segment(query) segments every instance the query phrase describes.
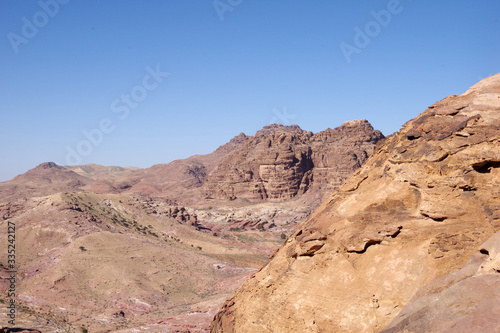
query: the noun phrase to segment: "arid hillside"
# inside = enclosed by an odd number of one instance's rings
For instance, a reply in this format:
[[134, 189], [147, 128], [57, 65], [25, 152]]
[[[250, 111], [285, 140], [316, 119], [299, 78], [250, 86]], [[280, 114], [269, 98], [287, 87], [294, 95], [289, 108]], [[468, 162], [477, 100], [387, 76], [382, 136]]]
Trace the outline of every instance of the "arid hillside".
[[461, 95], [450, 96], [431, 106], [416, 118], [407, 122], [402, 130], [386, 139], [364, 165], [351, 177], [303, 223], [297, 228], [269, 263], [247, 280], [225, 304], [212, 323], [211, 332], [380, 332], [389, 326], [387, 332], [491, 332], [499, 330], [498, 312], [499, 306], [498, 289], [500, 278], [498, 267], [498, 237], [489, 239], [500, 229], [500, 73], [480, 82]]
[[[256, 137], [240, 134], [210, 154], [198, 155], [145, 169], [101, 165], [60, 166], [50, 162], [43, 163], [10, 181], [0, 183], [0, 247], [7, 248], [7, 225], [15, 224], [16, 255], [18, 259], [17, 294], [19, 325], [45, 332], [85, 331], [94, 332], [207, 332], [213, 317], [225, 300], [252, 274], [265, 264], [296, 226], [311, 214], [325, 195], [337, 187], [365, 161], [382, 137], [366, 120], [345, 123], [340, 127], [315, 134], [304, 131], [297, 126], [270, 125], [257, 132]], [[7, 302], [5, 295], [9, 285], [6, 252], [0, 254], [0, 302]], [[244, 189], [232, 196], [211, 196], [211, 191], [235, 186]], [[282, 191], [283, 195], [247, 196], [256, 183], [268, 194]], [[239, 170], [255, 172], [250, 182], [238, 178]], [[4, 309], [0, 313], [0, 322], [8, 321]]]
[[[60, 193], [49, 196], [31, 198], [15, 204], [5, 203], [0, 206], [0, 212], [4, 219], [1, 223], [0, 244], [7, 249], [7, 221], [16, 225], [16, 254], [18, 263], [17, 299], [27, 313], [51, 322], [60, 329], [66, 325], [76, 328], [85, 327], [91, 332], [100, 332], [155, 323], [164, 330], [177, 327], [196, 329], [206, 328], [218, 305], [250, 274], [266, 262], [269, 255], [280, 242], [279, 238], [257, 232], [245, 234], [256, 239], [252, 242], [214, 236], [199, 229], [195, 217], [181, 207], [173, 207], [158, 201], [141, 200], [127, 195], [78, 193]], [[0, 288], [5, 291], [8, 286], [7, 259], [5, 250], [0, 256]], [[184, 322], [183, 314], [188, 315], [188, 324]], [[194, 323], [189, 317], [197, 317]]]

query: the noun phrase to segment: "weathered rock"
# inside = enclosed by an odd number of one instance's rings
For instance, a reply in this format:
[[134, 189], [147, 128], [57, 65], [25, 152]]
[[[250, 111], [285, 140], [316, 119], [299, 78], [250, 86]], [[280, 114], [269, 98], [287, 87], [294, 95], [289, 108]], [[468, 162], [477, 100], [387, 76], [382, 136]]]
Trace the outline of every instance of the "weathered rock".
[[376, 130], [365, 120], [345, 122], [342, 126], [317, 133], [306, 132], [296, 125], [288, 126], [277, 124], [270, 125], [257, 132], [255, 137], [247, 137], [239, 149], [227, 157], [207, 179], [205, 186], [205, 190], [207, 198], [226, 199], [246, 198], [252, 200], [286, 200], [308, 192], [328, 193], [339, 186], [350, 175], [361, 166], [374, 149], [376, 144], [384, 136]]
[[400, 313], [383, 333], [408, 332], [420, 333], [449, 332], [467, 333], [472, 332], [500, 332], [500, 232], [496, 232], [487, 242], [482, 245], [463, 268], [433, 281], [418, 291]]
[[[271, 262], [245, 282], [215, 317], [211, 332], [379, 332], [387, 326], [422, 286], [462, 267], [482, 243], [500, 229], [500, 73], [482, 81], [461, 95], [450, 96], [430, 107], [421, 115], [405, 124], [403, 129], [386, 139], [362, 168], [357, 171], [306, 221], [290, 236]], [[498, 289], [496, 274], [487, 274], [462, 281], [456, 292], [470, 288], [477, 282], [482, 291]], [[482, 312], [488, 304], [495, 304], [494, 295], [482, 292], [471, 300], [482, 301], [473, 311]], [[408, 311], [412, 322], [430, 320], [424, 313]], [[450, 289], [449, 303], [463, 306], [461, 297]], [[425, 311], [439, 310], [442, 305], [431, 305]], [[485, 316], [493, 316], [496, 308], [484, 312]], [[474, 322], [469, 321], [464, 327], [471, 328]]]

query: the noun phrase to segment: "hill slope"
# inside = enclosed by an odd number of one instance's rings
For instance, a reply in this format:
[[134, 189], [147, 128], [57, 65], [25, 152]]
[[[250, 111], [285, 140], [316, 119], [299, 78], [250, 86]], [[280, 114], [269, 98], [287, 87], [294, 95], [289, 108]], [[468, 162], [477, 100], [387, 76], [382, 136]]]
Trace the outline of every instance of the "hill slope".
[[[31, 314], [50, 321], [60, 329], [68, 325], [75, 329], [85, 326], [91, 332], [103, 332], [160, 322], [163, 330], [173, 329], [182, 318], [181, 314], [198, 316], [196, 323], [190, 322], [191, 329], [202, 329], [207, 326], [217, 307], [248, 275], [267, 261], [268, 252], [229, 239], [222, 239], [199, 231], [191, 225], [190, 217], [184, 211], [182, 216], [170, 214], [173, 207], [157, 201], [143, 200], [120, 194], [99, 194], [78, 192], [33, 198], [15, 203], [0, 204], [0, 246], [7, 248], [7, 224], [15, 224], [15, 241], [17, 261], [16, 303], [20, 306], [19, 319]], [[5, 299], [4, 291], [8, 289], [7, 250], [0, 253], [0, 299]], [[43, 327], [45, 332], [57, 332]], [[5, 319], [0, 310], [0, 320]]]
[[[112, 166], [88, 165], [63, 167], [50, 162], [42, 164], [22, 175], [0, 185], [0, 247], [7, 248], [7, 224], [16, 224], [16, 253], [19, 259], [17, 287], [18, 318], [24, 327], [35, 327], [44, 332], [55, 332], [86, 327], [92, 332], [163, 332], [173, 330], [184, 332], [206, 332], [216, 311], [243, 281], [269, 260], [269, 256], [277, 249], [296, 224], [309, 215], [318, 198], [341, 182], [365, 161], [382, 135], [366, 121], [356, 121], [315, 134], [301, 130], [298, 126], [269, 125], [257, 132], [256, 137], [248, 137], [242, 133], [210, 154], [198, 155], [145, 169]], [[237, 200], [204, 198], [207, 179], [213, 174], [219, 175], [209, 182], [216, 187], [226, 183], [225, 175], [219, 180], [223, 166], [229, 166], [233, 175], [240, 169], [268, 167], [276, 165], [273, 175], [290, 195], [251, 200], [239, 194]], [[290, 151], [306, 152], [309, 169], [305, 170], [309, 182], [300, 194], [291, 192], [299, 178], [294, 158], [288, 159]], [[7, 252], [0, 254], [0, 290], [3, 294], [8, 287]], [[254, 151], [255, 147], [266, 141], [273, 142], [270, 147]], [[0, 311], [0, 323], [6, 320], [6, 308]], [[8, 300], [0, 295], [0, 303]], [[287, 163], [279, 163], [284, 156]], [[269, 190], [261, 179], [264, 189]]]
[[76, 173], [52, 162], [45, 162], [30, 170], [23, 174], [17, 176], [10, 181], [0, 182], [0, 203], [4, 201], [16, 201], [17, 199], [38, 196], [43, 196], [61, 192], [69, 192], [78, 191], [88, 184], [92, 183], [92, 179]]
[[212, 325], [212, 332], [377, 332], [385, 328], [421, 287], [433, 280], [463, 267], [470, 257], [479, 250], [479, 246], [500, 229], [500, 73], [480, 82], [463, 94], [450, 96], [430, 107], [416, 118], [406, 123], [403, 129], [386, 139], [362, 168], [355, 172], [308, 220], [301, 224], [267, 265], [243, 284], [216, 316]]

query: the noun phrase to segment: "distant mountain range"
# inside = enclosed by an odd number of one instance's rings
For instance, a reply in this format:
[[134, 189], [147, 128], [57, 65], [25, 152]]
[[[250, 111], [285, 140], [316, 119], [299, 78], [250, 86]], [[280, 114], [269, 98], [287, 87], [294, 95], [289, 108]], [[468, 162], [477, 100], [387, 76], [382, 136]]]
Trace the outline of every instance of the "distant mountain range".
[[43, 163], [35, 168], [9, 181], [0, 183], [0, 200], [9, 201], [24, 197], [48, 195], [59, 192], [86, 191], [98, 193], [125, 193], [148, 197], [160, 197], [184, 204], [193, 204], [209, 199], [233, 200], [237, 198], [248, 199], [253, 201], [272, 200], [285, 201], [314, 191], [317, 200], [322, 200], [324, 195], [329, 193], [338, 186], [364, 162], [373, 151], [376, 144], [383, 136], [381, 132], [376, 130], [365, 120], [347, 122], [339, 127], [314, 134], [303, 130], [298, 125], [286, 126], [278, 124], [269, 125], [258, 131], [255, 136], [247, 136], [241, 133], [210, 154], [198, 155], [164, 164], [158, 164], [146, 169], [129, 167], [103, 166], [94, 164], [74, 166], [59, 166], [51, 162]]

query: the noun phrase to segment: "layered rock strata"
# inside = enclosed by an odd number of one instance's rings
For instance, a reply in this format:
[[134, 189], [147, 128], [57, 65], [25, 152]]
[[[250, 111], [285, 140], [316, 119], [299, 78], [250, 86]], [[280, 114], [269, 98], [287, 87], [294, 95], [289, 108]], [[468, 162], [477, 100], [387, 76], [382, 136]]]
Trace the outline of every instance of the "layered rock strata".
[[[270, 262], [241, 286], [231, 299], [226, 302], [212, 323], [211, 332], [378, 332], [385, 329], [418, 290], [430, 282], [464, 267], [470, 257], [480, 250], [480, 245], [500, 229], [500, 73], [480, 82], [463, 94], [450, 96], [433, 105], [416, 118], [406, 123], [403, 129], [386, 139], [362, 168], [357, 171], [292, 234]], [[470, 287], [483, 283], [488, 289], [497, 286], [497, 273], [493, 272], [482, 279], [469, 279]], [[412, 320], [425, 314], [413, 313]], [[484, 293], [474, 301], [488, 298]], [[390, 327], [400, 327], [400, 320]], [[455, 294], [459, 305], [462, 300]], [[429, 305], [425, 311], [433, 310]]]
[[227, 199], [245, 198], [251, 200], [287, 200], [308, 192], [316, 192], [327, 193], [341, 185], [343, 181], [364, 163], [368, 156], [372, 154], [376, 144], [383, 136], [380, 131], [375, 130], [366, 120], [345, 122], [342, 126], [333, 129], [329, 129], [315, 134], [302, 130], [297, 125], [287, 126], [275, 124], [267, 126], [257, 132], [254, 137], [246, 137], [240, 148], [227, 157], [207, 179], [205, 183], [206, 198]]

